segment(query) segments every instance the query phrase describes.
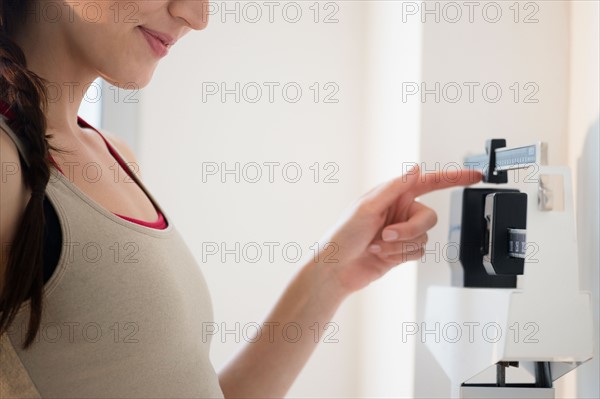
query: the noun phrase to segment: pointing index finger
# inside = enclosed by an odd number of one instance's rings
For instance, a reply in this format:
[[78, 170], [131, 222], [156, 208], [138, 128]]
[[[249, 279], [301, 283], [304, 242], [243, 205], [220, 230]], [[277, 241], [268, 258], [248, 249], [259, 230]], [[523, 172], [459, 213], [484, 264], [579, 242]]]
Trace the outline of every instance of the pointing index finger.
[[483, 176], [480, 172], [473, 169], [461, 169], [444, 171], [426, 172], [423, 173], [421, 168], [420, 176], [418, 180], [411, 190], [415, 197], [437, 190], [453, 187], [471, 185], [481, 181]]

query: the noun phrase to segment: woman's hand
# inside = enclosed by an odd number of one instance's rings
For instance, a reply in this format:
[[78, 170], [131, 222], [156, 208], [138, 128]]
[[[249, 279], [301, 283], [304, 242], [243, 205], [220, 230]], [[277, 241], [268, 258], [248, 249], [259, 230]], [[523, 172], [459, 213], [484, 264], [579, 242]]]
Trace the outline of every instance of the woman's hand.
[[[422, 177], [417, 169], [377, 187], [361, 197], [340, 224], [334, 227], [321, 243], [320, 259], [313, 259], [300, 269], [266, 319], [271, 325], [284, 326], [291, 323], [306, 334], [299, 334], [299, 340], [291, 342], [285, 339], [284, 334], [274, 334], [275, 338], [271, 340], [271, 334], [263, 334], [249, 345], [220, 372], [219, 380], [226, 397], [283, 397], [302, 369], [325, 330], [314, 326], [326, 326], [347, 295], [369, 284], [398, 264], [422, 255], [421, 247], [427, 240], [426, 231], [436, 223], [436, 213], [415, 200], [418, 196], [433, 190], [474, 183], [481, 180], [481, 173], [470, 171], [458, 171], [441, 175], [428, 174]], [[395, 232], [399, 237], [387, 240]], [[376, 245], [380, 247], [379, 251], [370, 250]]]
[[365, 194], [351, 207], [344, 218], [322, 242], [320, 258], [321, 268], [333, 272], [334, 281], [339, 284], [342, 292], [349, 293], [360, 289], [379, 278], [395, 266], [406, 261], [418, 259], [423, 255], [428, 231], [437, 223], [437, 215], [433, 210], [417, 201], [416, 198], [431, 191], [456, 186], [463, 186], [479, 182], [483, 176], [477, 171], [467, 170], [421, 175], [418, 166], [406, 174], [384, 183]]

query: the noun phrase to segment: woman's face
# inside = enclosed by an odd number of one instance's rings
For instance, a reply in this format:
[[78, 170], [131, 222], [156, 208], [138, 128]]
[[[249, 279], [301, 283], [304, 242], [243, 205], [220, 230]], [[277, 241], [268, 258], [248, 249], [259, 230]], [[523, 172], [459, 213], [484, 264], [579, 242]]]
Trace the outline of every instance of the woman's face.
[[[46, 21], [56, 22], [51, 32], [61, 35], [66, 44], [68, 53], [81, 62], [83, 67], [92, 69], [100, 76], [115, 86], [130, 88], [142, 88], [149, 82], [160, 59], [165, 55], [172, 43], [164, 45], [163, 41], [168, 40], [175, 42], [191, 30], [200, 30], [205, 28], [208, 22], [208, 0], [143, 0], [139, 1], [123, 0], [38, 0], [36, 13]], [[156, 35], [163, 35], [162, 41], [151, 37]], [[55, 18], [60, 13], [60, 18]]]

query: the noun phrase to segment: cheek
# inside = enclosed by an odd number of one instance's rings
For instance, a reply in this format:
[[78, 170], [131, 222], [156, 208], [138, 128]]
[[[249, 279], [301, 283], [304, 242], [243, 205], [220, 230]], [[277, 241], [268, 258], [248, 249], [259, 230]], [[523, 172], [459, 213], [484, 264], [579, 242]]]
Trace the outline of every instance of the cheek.
[[[127, 89], [143, 88], [148, 84], [158, 63], [157, 59], [153, 56], [146, 41], [137, 26], [142, 23], [141, 6], [131, 1], [84, 1], [71, 3], [73, 19], [67, 28], [73, 54], [78, 54], [83, 61], [107, 81], [116, 86]], [[144, 12], [150, 7], [154, 8], [160, 1], [145, 1]]]
[[[69, 17], [62, 19], [69, 25], [68, 29], [72, 35], [79, 35], [82, 39], [86, 39], [95, 43], [106, 43], [112, 45], [118, 44], [117, 41], [123, 39], [128, 40], [128, 38], [138, 25], [143, 23], [144, 16], [138, 2], [130, 1], [111, 1], [107, 0], [97, 1], [88, 1], [66, 1], [64, 6], [68, 8]], [[155, 3], [155, 0], [149, 0], [145, 3]], [[104, 35], [105, 40], [101, 40]]]
[[64, 12], [68, 17], [67, 23], [60, 27], [67, 38], [70, 53], [81, 61], [83, 67], [94, 70], [100, 76], [113, 85], [124, 89], [133, 90], [144, 88], [151, 80], [159, 61], [151, 50], [145, 38], [137, 26], [153, 20], [162, 13], [167, 12], [169, 0], [144, 0], [140, 1], [122, 0], [77, 0], [62, 3]]
[[[82, 1], [68, 1], [64, 2], [63, 6], [65, 10], [68, 10], [69, 19], [72, 20], [86, 23], [103, 25], [109, 23], [116, 23], [125, 20], [125, 14], [124, 9], [127, 7], [123, 1], [106, 1], [84, 0]], [[127, 1], [126, 3], [136, 3]]]
[[[71, 50], [100, 54], [105, 56], [109, 56], [108, 51], [112, 48], [118, 52], [120, 44], [127, 45], [127, 36], [129, 36], [135, 25], [131, 23], [119, 22], [115, 13], [118, 8], [114, 6], [120, 2], [113, 1], [78, 1], [76, 2], [66, 2], [69, 6], [69, 18], [64, 20], [67, 26], [64, 27], [69, 41], [78, 47]], [[125, 42], [118, 42], [125, 39]]]

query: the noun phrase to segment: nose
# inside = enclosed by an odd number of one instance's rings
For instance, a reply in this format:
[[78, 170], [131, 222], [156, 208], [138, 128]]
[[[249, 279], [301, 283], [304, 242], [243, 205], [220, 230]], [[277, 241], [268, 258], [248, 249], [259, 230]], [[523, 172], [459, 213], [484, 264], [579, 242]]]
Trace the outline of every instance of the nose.
[[191, 29], [198, 30], [205, 29], [208, 23], [209, 11], [209, 0], [171, 0], [169, 6], [169, 11], [173, 17], [182, 18]]

